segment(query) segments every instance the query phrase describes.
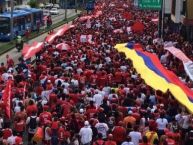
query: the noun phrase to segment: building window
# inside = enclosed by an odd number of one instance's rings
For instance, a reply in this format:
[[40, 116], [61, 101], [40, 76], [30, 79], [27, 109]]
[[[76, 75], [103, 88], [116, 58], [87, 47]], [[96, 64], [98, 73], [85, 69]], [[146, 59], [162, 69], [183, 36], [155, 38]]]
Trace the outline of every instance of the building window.
[[172, 0], [172, 14], [175, 15], [176, 5], [176, 0]]

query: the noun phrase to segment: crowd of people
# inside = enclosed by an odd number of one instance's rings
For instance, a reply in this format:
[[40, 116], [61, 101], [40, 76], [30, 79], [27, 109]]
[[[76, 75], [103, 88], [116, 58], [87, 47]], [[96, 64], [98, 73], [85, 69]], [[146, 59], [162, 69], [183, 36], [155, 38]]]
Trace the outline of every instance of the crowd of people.
[[[1, 97], [8, 81], [12, 80], [11, 107], [11, 118], [7, 118], [5, 114], [5, 106], [2, 99], [0, 103], [0, 144], [11, 145], [27, 144], [60, 145], [145, 145], [189, 145], [193, 144], [193, 124], [192, 115], [182, 106], [177, 102], [169, 91], [166, 94], [155, 90], [146, 84], [133, 67], [131, 61], [126, 58], [124, 53], [118, 53], [114, 46], [119, 43], [124, 43], [132, 41], [143, 44], [144, 50], [157, 54], [165, 66], [174, 71], [180, 77], [186, 77], [181, 63], [169, 55], [163, 58], [166, 53], [163, 48], [163, 44], [152, 41], [158, 37], [157, 24], [151, 21], [151, 18], [156, 16], [157, 12], [147, 11], [142, 11], [134, 7], [131, 0], [96, 0], [96, 5], [94, 10], [88, 14], [84, 13], [79, 17], [94, 14], [98, 11], [102, 11], [102, 15], [90, 19], [90, 27], [87, 27], [89, 21], [80, 21], [79, 18], [73, 21], [74, 27], [65, 33], [65, 35], [54, 40], [52, 44], [45, 43], [44, 49], [36, 55], [35, 65], [30, 63], [21, 58], [15, 70], [14, 63], [10, 57], [7, 57], [7, 64], [1, 63], [0, 70], [1, 77], [0, 78]], [[177, 45], [190, 55], [191, 45], [183, 40], [180, 36], [174, 34], [166, 28], [164, 33], [168, 33], [165, 39], [169, 41], [178, 41]], [[126, 30], [137, 20], [143, 22], [145, 28], [143, 32], [137, 33]], [[61, 50], [55, 49], [56, 45], [63, 42], [67, 43], [72, 48], [69, 50]], [[80, 42], [80, 37], [82, 34], [87, 35], [92, 35], [92, 43], [84, 42]], [[132, 14], [132, 18], [129, 20], [124, 17], [125, 12]], [[191, 87], [191, 80], [186, 79], [187, 86]], [[122, 33], [115, 33], [116, 29], [121, 29]]]

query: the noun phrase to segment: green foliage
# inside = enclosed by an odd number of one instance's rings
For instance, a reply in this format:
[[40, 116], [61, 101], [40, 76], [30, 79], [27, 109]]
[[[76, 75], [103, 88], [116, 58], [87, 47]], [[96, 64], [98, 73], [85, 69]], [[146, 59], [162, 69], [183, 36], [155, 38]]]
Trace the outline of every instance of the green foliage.
[[31, 0], [28, 2], [28, 6], [29, 5], [33, 8], [38, 8], [38, 4], [37, 0]]

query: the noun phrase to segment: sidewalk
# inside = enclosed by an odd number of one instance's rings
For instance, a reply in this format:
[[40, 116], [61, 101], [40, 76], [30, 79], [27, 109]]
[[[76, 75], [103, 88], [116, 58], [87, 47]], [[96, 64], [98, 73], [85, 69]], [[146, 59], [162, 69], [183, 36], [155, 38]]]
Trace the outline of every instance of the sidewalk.
[[[18, 58], [21, 57], [21, 52], [17, 52], [17, 49], [15, 48], [13, 49], [11, 49], [11, 50], [7, 52], [2, 55], [1, 54], [1, 59], [0, 63], [3, 62], [6, 64], [6, 55], [8, 55], [12, 58], [16, 65], [18, 62]], [[44, 38], [49, 34], [45, 33], [35, 38], [28, 41], [29, 44], [33, 43], [35, 41], [40, 42], [44, 40]], [[75, 13], [69, 13], [67, 18], [69, 18], [76, 15], [80, 13], [80, 11], [78, 11], [78, 13], [73, 12]], [[59, 26], [61, 27], [57, 27], [56, 29], [53, 30], [57, 30], [63, 26]]]

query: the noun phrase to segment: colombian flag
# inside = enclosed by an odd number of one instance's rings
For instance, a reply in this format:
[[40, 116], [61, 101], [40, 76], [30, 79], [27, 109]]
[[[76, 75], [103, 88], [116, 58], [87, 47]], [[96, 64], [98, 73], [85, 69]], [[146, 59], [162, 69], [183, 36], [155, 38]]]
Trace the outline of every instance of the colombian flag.
[[133, 65], [136, 70], [141, 76], [142, 79], [144, 79], [145, 83], [150, 86], [156, 90], [159, 90], [165, 93], [169, 90], [176, 99], [190, 111], [193, 112], [193, 91], [180, 81], [178, 77], [171, 71], [167, 70], [160, 62], [157, 56], [151, 53], [146, 52], [142, 50], [142, 48], [140, 44], [129, 43], [126, 43], [122, 44], [118, 44], [114, 47], [120, 52], [126, 53], [125, 54], [127, 59], [130, 59], [133, 63]]

